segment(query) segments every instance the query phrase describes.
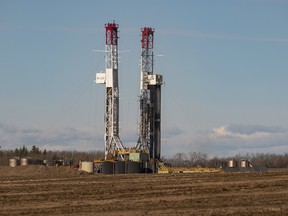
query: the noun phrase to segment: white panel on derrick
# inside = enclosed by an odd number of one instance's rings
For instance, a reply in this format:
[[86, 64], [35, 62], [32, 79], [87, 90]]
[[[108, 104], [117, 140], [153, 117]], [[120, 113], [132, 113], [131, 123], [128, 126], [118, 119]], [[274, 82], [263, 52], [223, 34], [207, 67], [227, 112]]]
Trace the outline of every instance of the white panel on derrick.
[[154, 75], [148, 75], [149, 84], [152, 85], [161, 85], [163, 81], [162, 80], [162, 75], [156, 74], [152, 74]]
[[106, 74], [104, 73], [96, 73], [96, 83], [99, 84], [105, 84], [106, 82]]
[[113, 84], [113, 69], [106, 69], [106, 87], [114, 87]]

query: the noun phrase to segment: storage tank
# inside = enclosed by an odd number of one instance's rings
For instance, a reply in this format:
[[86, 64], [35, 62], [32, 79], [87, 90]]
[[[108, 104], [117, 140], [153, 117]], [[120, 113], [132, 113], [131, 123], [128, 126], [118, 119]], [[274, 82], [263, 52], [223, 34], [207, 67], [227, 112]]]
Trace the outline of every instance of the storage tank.
[[125, 162], [123, 161], [119, 161], [115, 162], [115, 174], [125, 174]]
[[131, 174], [136, 173], [140, 173], [140, 164], [139, 162], [129, 161], [127, 163], [127, 173]]
[[93, 162], [87, 161], [83, 161], [82, 164], [82, 168], [80, 169], [89, 173], [93, 173], [93, 169], [94, 165], [93, 167]]
[[104, 161], [102, 164], [102, 173], [105, 174], [113, 174], [114, 172], [114, 162], [110, 161]]
[[237, 162], [234, 160], [228, 160], [227, 165], [227, 167], [232, 168], [237, 167]]
[[240, 167], [243, 168], [249, 167], [249, 161], [247, 160], [241, 160], [240, 163]]
[[25, 166], [29, 164], [29, 159], [27, 158], [21, 158], [20, 160], [20, 164], [21, 166]]
[[142, 172], [145, 173], [155, 173], [156, 171], [156, 163], [154, 162], [143, 162], [143, 167]]
[[16, 167], [18, 163], [17, 159], [13, 158], [11, 159], [9, 159], [9, 166], [12, 167]]

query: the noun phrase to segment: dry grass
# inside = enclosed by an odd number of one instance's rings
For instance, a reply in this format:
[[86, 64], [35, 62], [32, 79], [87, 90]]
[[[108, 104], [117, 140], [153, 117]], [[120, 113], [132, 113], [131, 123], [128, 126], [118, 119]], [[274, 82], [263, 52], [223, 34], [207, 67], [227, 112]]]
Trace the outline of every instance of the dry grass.
[[0, 167], [0, 215], [127, 215], [285, 215], [288, 211], [288, 173], [279, 171], [275, 172], [271, 171], [264, 173], [226, 173], [222, 172], [210, 173], [149, 174], [125, 175], [88, 175], [82, 174], [71, 168], [55, 167], [27, 166], [14, 168], [6, 167]]

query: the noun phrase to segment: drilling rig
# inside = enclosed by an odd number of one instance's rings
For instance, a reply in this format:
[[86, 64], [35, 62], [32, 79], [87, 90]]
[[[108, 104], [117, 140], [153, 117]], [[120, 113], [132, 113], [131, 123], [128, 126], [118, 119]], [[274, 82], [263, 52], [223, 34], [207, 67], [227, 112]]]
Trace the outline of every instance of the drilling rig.
[[104, 136], [105, 156], [104, 160], [94, 161], [100, 173], [108, 174], [119, 173], [135, 173], [144, 172], [146, 173], [157, 172], [157, 166], [160, 159], [161, 143], [161, 95], [162, 75], [153, 73], [154, 59], [153, 49], [154, 47], [154, 29], [147, 27], [141, 29], [142, 34], [141, 43], [142, 44], [141, 57], [140, 90], [140, 112], [139, 137], [135, 147], [131, 148], [125, 148], [119, 136], [119, 95], [118, 72], [118, 25], [114, 22], [105, 25], [106, 38], [105, 59], [105, 72], [96, 73], [96, 84], [106, 84], [104, 120], [105, 128]]
[[141, 29], [142, 34], [141, 41], [142, 48], [141, 53], [141, 61], [140, 84], [140, 110], [139, 133], [139, 137], [136, 145], [136, 149], [148, 152], [150, 160], [160, 160], [161, 142], [161, 86], [163, 82], [162, 75], [154, 74], [154, 56], [153, 52], [154, 44], [154, 29], [150, 27], [145, 27]]
[[[105, 101], [105, 115], [104, 113], [105, 129], [104, 141], [105, 149], [105, 160], [116, 158], [115, 152], [124, 149], [124, 147], [120, 139], [119, 134], [119, 95], [118, 72], [118, 25], [114, 22], [105, 25], [106, 38], [105, 57], [105, 72], [96, 73], [96, 84], [106, 84]], [[120, 154], [120, 159], [124, 160], [123, 158]]]

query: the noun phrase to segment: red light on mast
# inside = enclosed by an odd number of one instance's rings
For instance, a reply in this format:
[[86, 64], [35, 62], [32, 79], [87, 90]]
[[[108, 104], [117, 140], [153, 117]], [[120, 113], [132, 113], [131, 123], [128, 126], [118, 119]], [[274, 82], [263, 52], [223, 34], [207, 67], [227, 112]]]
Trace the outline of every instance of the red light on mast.
[[118, 45], [118, 29], [119, 25], [114, 22], [112, 23], [105, 24], [106, 32], [106, 45]]
[[154, 33], [154, 29], [149, 27], [145, 27], [141, 29], [142, 34], [142, 38], [141, 40], [142, 44], [142, 48], [149, 49], [153, 49]]

